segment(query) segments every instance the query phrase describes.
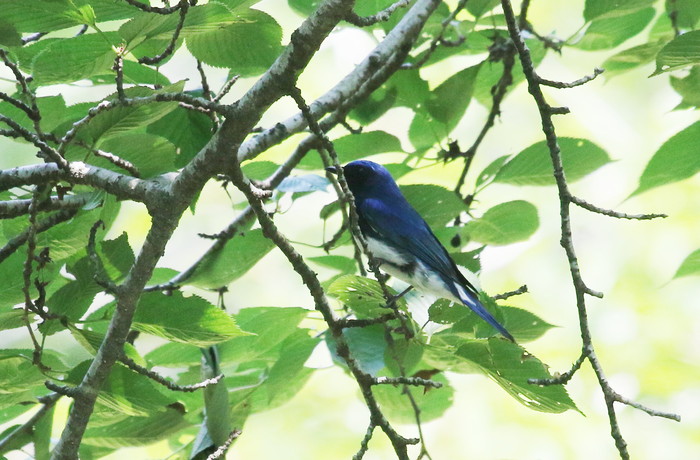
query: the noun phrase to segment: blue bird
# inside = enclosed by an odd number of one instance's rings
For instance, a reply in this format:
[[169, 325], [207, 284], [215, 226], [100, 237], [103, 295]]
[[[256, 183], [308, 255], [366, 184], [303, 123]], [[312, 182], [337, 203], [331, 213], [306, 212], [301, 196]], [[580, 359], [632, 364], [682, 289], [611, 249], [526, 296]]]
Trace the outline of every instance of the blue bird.
[[[425, 221], [407, 201], [387, 169], [376, 163], [364, 160], [350, 162], [342, 169], [354, 198], [359, 220], [359, 226], [369, 250], [385, 272], [411, 285], [417, 289], [467, 306], [509, 340], [514, 342], [514, 338], [491, 314], [479, 301], [477, 291], [458, 269], [455, 263]], [[328, 172], [338, 173], [335, 167], [329, 167]]]

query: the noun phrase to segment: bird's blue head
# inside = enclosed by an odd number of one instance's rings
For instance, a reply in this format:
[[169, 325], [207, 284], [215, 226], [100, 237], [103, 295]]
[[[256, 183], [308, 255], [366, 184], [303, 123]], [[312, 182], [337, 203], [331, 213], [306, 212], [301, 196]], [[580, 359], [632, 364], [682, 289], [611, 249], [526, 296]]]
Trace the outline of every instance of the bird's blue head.
[[365, 160], [357, 160], [349, 163], [343, 167], [344, 176], [352, 193], [356, 196], [381, 196], [389, 194], [400, 193], [398, 187], [393, 178], [387, 169], [381, 165], [371, 161]]

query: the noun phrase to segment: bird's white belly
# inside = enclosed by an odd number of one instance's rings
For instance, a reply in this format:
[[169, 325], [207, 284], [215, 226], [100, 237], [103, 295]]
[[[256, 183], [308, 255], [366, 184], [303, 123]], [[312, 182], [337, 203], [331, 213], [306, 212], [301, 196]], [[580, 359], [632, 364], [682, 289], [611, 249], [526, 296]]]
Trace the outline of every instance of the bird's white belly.
[[[434, 272], [429, 270], [427, 266], [419, 260], [415, 259], [410, 260], [404, 257], [391, 247], [373, 238], [367, 238], [367, 244], [370, 251], [375, 258], [380, 259], [384, 262], [380, 265], [381, 270], [394, 277], [411, 285], [417, 290], [441, 298], [445, 298], [457, 302], [461, 302], [458, 298], [451, 293], [446, 284], [439, 275]], [[405, 266], [415, 263], [415, 268], [409, 273], [400, 269]]]

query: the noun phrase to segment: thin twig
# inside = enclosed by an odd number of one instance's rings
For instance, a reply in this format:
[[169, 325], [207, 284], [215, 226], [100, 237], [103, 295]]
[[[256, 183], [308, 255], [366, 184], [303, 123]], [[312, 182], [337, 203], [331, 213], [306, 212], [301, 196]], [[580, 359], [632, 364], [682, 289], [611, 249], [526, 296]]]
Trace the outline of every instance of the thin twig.
[[227, 81], [216, 96], [212, 100], [212, 102], [218, 103], [232, 88], [235, 83], [237, 82], [241, 75], [235, 75]]
[[68, 168], [68, 162], [61, 154], [61, 153], [50, 146], [36, 134], [31, 132], [17, 123], [17, 122], [10, 118], [0, 114], [0, 121], [5, 123], [12, 128], [13, 131], [18, 133], [26, 140], [38, 148], [45, 158], [58, 164], [61, 168], [66, 169]]
[[196, 384], [188, 385], [179, 385], [162, 376], [156, 372], [139, 365], [126, 355], [122, 355], [118, 360], [134, 371], [147, 377], [173, 391], [186, 392], [194, 392], [196, 391], [218, 383], [224, 376], [222, 373], [212, 378], [204, 380]]
[[538, 82], [543, 85], [559, 89], [572, 88], [583, 85], [593, 80], [598, 76], [604, 72], [604, 69], [599, 68], [595, 68], [593, 74], [585, 76], [579, 79], [572, 82], [564, 82], [549, 80], [538, 76]]
[[394, 12], [399, 8], [403, 8], [409, 5], [410, 0], [399, 0], [394, 3], [383, 10], [371, 16], [363, 17], [357, 15], [354, 11], [348, 14], [345, 19], [348, 22], [359, 27], [366, 27], [381, 22], [385, 22], [389, 20]]
[[568, 383], [581, 366], [588, 356], [588, 350], [584, 347], [579, 357], [568, 371], [558, 374], [551, 378], [539, 379], [528, 379], [529, 384], [545, 386], [560, 385]]
[[[552, 113], [558, 113], [545, 100], [529, 50], [520, 33], [510, 0], [501, 0], [504, 13], [510, 36], [516, 46], [525, 76], [528, 82], [528, 88], [537, 105], [552, 163], [560, 202], [561, 244], [566, 254], [575, 291], [580, 330], [585, 357], [592, 366], [604, 395], [612, 435], [620, 457], [625, 460], [630, 458], [626, 442], [621, 432], [614, 405], [618, 400], [614, 391], [608, 381], [593, 346], [585, 298], [586, 294], [594, 295], [599, 294], [589, 289], [583, 281], [573, 243], [571, 224], [570, 206], [573, 201], [564, 172], [558, 140], [552, 118]], [[575, 372], [576, 365], [570, 372]]]
[[571, 202], [579, 206], [580, 207], [592, 212], [620, 219], [639, 220], [649, 220], [659, 218], [665, 218], [669, 215], [661, 213], [639, 214], [628, 214], [611, 210], [598, 207], [582, 199], [572, 195], [570, 198]]
[[38, 398], [37, 398], [42, 405], [38, 411], [32, 415], [30, 419], [18, 426], [1, 439], [0, 440], [0, 452], [4, 452], [8, 451], [18, 437], [25, 435], [32, 435], [38, 422], [44, 417], [55, 404], [60, 399], [61, 395], [57, 393], [52, 393], [52, 394]]
[[105, 228], [104, 221], [98, 220], [91, 228], [86, 249], [89, 259], [94, 281], [100, 286], [105, 289], [105, 291], [118, 297], [119, 290], [117, 285], [109, 277], [102, 261], [96, 250], [96, 235], [97, 231], [100, 227], [103, 229]]
[[[81, 194], [79, 195], [68, 195], [61, 198], [54, 196], [38, 204], [38, 211], [52, 211], [74, 209], [84, 206], [91, 197], [87, 194]], [[0, 201], [0, 219], [12, 218], [27, 214], [32, 200], [30, 199], [17, 199], [9, 201]]]
[[364, 456], [364, 454], [368, 451], [369, 445], [368, 445], [373, 435], [374, 430], [377, 426], [371, 420], [367, 427], [366, 433], [362, 440], [360, 444], [360, 448], [357, 453], [353, 455], [352, 460], [361, 460]]
[[366, 319], [348, 319], [346, 318], [338, 320], [338, 326], [342, 328], [360, 328], [367, 327], [373, 325], [386, 323], [386, 322], [396, 318], [395, 317], [394, 313], [388, 313], [378, 317]]
[[431, 380], [418, 377], [389, 377], [382, 376], [378, 377], [374, 377], [373, 384], [378, 385], [386, 384], [393, 385], [407, 385], [428, 387], [437, 388], [442, 388], [442, 383]]
[[189, 7], [189, 4], [187, 0], [181, 0], [178, 6], [180, 14], [178, 23], [168, 45], [163, 52], [153, 57], [142, 57], [138, 59], [138, 63], [150, 65], [158, 64], [173, 53], [175, 46], [183, 27]]
[[122, 54], [123, 50], [120, 51], [115, 58], [112, 68], [115, 72], [115, 80], [117, 92], [117, 97], [121, 100], [125, 99], [124, 86], [123, 61]]
[[217, 450], [207, 457], [207, 460], [217, 460], [223, 458], [233, 442], [236, 439], [241, 435], [241, 430], [233, 430], [229, 436], [225, 443], [218, 447]]
[[[79, 209], [76, 208], [59, 211], [40, 221], [36, 225], [36, 234], [41, 233], [61, 223], [69, 220], [76, 215]], [[30, 237], [30, 230], [27, 229], [15, 237], [9, 240], [0, 250], [0, 262], [3, 261], [23, 245]]]
[[501, 300], [506, 299], [510, 297], [520, 295], [525, 293], [529, 291], [527, 285], [522, 285], [517, 289], [512, 291], [508, 291], [503, 293], [492, 296], [492, 299], [497, 300]]

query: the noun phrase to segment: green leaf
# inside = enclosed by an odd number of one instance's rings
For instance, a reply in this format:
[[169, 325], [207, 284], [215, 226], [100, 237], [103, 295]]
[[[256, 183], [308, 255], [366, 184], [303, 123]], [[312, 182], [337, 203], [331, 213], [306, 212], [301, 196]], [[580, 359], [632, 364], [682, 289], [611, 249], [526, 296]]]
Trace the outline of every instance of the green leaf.
[[63, 39], [53, 43], [37, 55], [33, 62], [33, 72], [34, 80], [37, 84], [44, 85], [60, 83], [69, 83], [88, 78], [92, 76], [109, 72], [116, 56], [113, 46], [118, 43], [120, 37], [114, 32], [108, 32], [103, 34], [86, 34], [75, 37]]
[[605, 70], [605, 77], [609, 79], [614, 76], [646, 64], [652, 62], [665, 43], [661, 42], [650, 42], [627, 49], [620, 52], [607, 59], [602, 66]]
[[437, 229], [443, 227], [461, 213], [467, 211], [468, 209], [462, 200], [452, 191], [440, 186], [429, 184], [419, 184], [415, 185], [405, 185], [400, 187], [402, 192], [408, 201], [425, 220], [430, 226]]
[[478, 18], [482, 16], [486, 13], [490, 11], [500, 4], [500, 0], [472, 0], [467, 2], [466, 8], [474, 17]]
[[586, 0], [584, 11], [584, 19], [588, 22], [597, 19], [611, 18], [629, 15], [640, 9], [651, 6], [655, 0], [617, 0], [613, 1], [609, 0]]
[[[100, 143], [111, 137], [122, 135], [143, 129], [147, 125], [156, 121], [178, 107], [178, 102], [155, 102], [150, 104], [133, 107], [120, 107], [99, 113], [90, 122], [78, 131], [77, 137], [87, 143], [99, 148]], [[145, 87], [134, 87], [125, 89], [125, 97], [146, 97], [165, 92], [181, 92], [185, 82], [180, 82], [162, 89], [155, 91]]]
[[20, 393], [26, 390], [40, 386], [42, 386], [46, 378], [30, 360], [22, 357], [0, 357], [0, 395], [6, 395], [16, 393]]
[[[281, 41], [282, 35], [282, 29], [272, 17], [258, 10], [250, 9], [238, 13], [231, 23], [222, 27], [204, 28], [196, 32], [189, 32], [186, 36], [186, 44], [191, 53], [198, 59], [212, 66], [229, 68], [234, 72], [243, 76], [251, 76], [258, 75], [268, 68], [282, 51]], [[214, 7], [213, 3], [199, 8]], [[255, 36], [255, 41], [249, 38]]]
[[640, 33], [651, 21], [655, 15], [655, 9], [650, 7], [638, 10], [622, 16], [608, 17], [594, 20], [590, 25], [581, 39], [573, 45], [578, 48], [590, 51], [613, 48], [619, 45], [628, 39]]
[[246, 231], [243, 235], [238, 235], [230, 241], [218, 252], [209, 255], [202, 261], [194, 274], [184, 282], [201, 288], [216, 289], [227, 285], [247, 272], [274, 247], [274, 243], [263, 235], [260, 229]]
[[3, 19], [0, 13], [0, 45], [11, 47], [22, 46], [21, 36], [15, 28], [11, 23]]
[[[231, 431], [231, 427], [230, 423], [228, 394], [226, 386], [226, 382], [222, 380], [216, 384], [204, 388], [205, 423], [202, 424], [206, 426], [206, 434], [211, 440], [216, 447], [225, 443]], [[202, 379], [210, 379], [215, 377], [221, 372], [219, 367], [218, 354], [216, 347], [211, 347], [207, 350], [203, 351], [203, 355], [201, 373]]]
[[[97, 398], [98, 403], [102, 406], [100, 411], [115, 412], [133, 417], [144, 417], [156, 412], [162, 415], [169, 410], [168, 406], [175, 402], [174, 397], [163, 395], [152, 380], [133, 371], [118, 362], [113, 366], [107, 379], [101, 388]], [[65, 382], [75, 385], [79, 384], [90, 365], [91, 360], [87, 360], [75, 367], [66, 378]]]
[[34, 460], [50, 460], [50, 447], [51, 435], [53, 423], [53, 419], [56, 407], [55, 405], [50, 407], [36, 423], [33, 430], [34, 452]]
[[92, 446], [116, 448], [123, 447], [145, 446], [160, 440], [170, 438], [180, 431], [190, 426], [183, 417], [183, 411], [180, 406], [173, 406], [158, 414], [151, 414], [141, 417], [131, 417], [111, 425], [92, 428], [87, 429], [83, 438], [83, 443]]
[[148, 333], [174, 341], [204, 347], [225, 341], [234, 337], [246, 334], [236, 324], [232, 317], [203, 299], [196, 296], [184, 297], [178, 291], [170, 296], [166, 296], [160, 293], [154, 292], [144, 294], [141, 298], [139, 305], [134, 317], [133, 329]]
[[476, 65], [462, 70], [451, 76], [432, 91], [431, 95], [426, 104], [428, 112], [436, 120], [448, 126], [448, 132], [458, 123], [465, 111], [470, 101], [474, 85], [474, 80], [480, 69], [481, 65]]
[[691, 65], [695, 65], [700, 64], [700, 31], [690, 31], [675, 38], [663, 47], [656, 56], [656, 68], [652, 76]]
[[308, 310], [301, 308], [260, 307], [242, 309], [234, 318], [242, 329], [254, 335], [240, 336], [218, 346], [222, 362], [243, 362], [257, 360], [277, 360], [282, 342], [289, 336], [297, 332], [299, 323], [309, 314]]
[[384, 131], [372, 131], [362, 132], [358, 134], [350, 134], [332, 141], [342, 163], [346, 163], [358, 159], [381, 153], [392, 152], [402, 152], [401, 143], [397, 137]]
[[264, 180], [275, 172], [280, 166], [274, 162], [268, 161], [250, 161], [245, 163], [242, 167], [242, 169], [246, 177], [255, 180]]
[[505, 324], [507, 328], [519, 343], [532, 341], [540, 337], [547, 331], [555, 326], [545, 321], [536, 315], [526, 310], [520, 308], [507, 306], [502, 306], [500, 310], [505, 318]]
[[[353, 311], [358, 317], [369, 318], [380, 316], [390, 311], [386, 307], [386, 300], [384, 299], [381, 287], [377, 281], [372, 279], [354, 275], [346, 275], [338, 278], [329, 286], [327, 293], [332, 296], [335, 297]], [[397, 305], [402, 308], [405, 308], [405, 300], [401, 298], [397, 300]], [[391, 295], [396, 295], [396, 292], [389, 288]]]
[[[175, 162], [177, 157], [176, 148], [170, 141], [162, 137], [147, 133], [128, 132], [123, 134], [119, 134], [105, 138], [100, 144], [100, 149], [113, 154], [131, 163], [139, 170], [142, 178], [152, 177], [163, 173], [172, 171], [176, 169]], [[110, 162], [99, 158], [93, 158], [91, 164], [118, 171], [124, 171]]]
[[676, 22], [678, 27], [688, 29], [695, 29], [700, 19], [700, 4], [695, 0], [666, 0], [666, 6], [667, 16], [674, 12]]
[[20, 309], [14, 309], [12, 310], [4, 311], [0, 312], [0, 331], [13, 329], [25, 326], [24, 315], [24, 310]]
[[700, 107], [700, 66], [693, 66], [684, 78], [681, 78], [670, 76], [670, 81], [671, 85], [677, 93], [683, 97], [682, 102], [675, 109], [683, 109], [691, 107]]
[[[430, 388], [426, 391], [421, 387], [412, 387], [408, 388], [420, 411], [421, 422], [425, 422], [439, 418], [453, 405], [454, 390], [442, 373], [429, 378], [444, 385], [439, 388]], [[406, 424], [415, 424], [416, 414], [404, 391], [402, 386], [384, 385], [377, 385], [373, 387], [373, 392], [386, 416], [391, 420]]]
[[[522, 151], [505, 164], [495, 176], [495, 182], [517, 185], [552, 185], [556, 184], [553, 173], [550, 153], [545, 140], [534, 144]], [[567, 180], [571, 183], [584, 177], [611, 161], [607, 153], [595, 144], [585, 139], [559, 137], [559, 143], [561, 159]]]
[[304, 366], [320, 339], [309, 336], [308, 331], [297, 329], [294, 333], [285, 338], [281, 343], [279, 356], [270, 368], [264, 383], [254, 394], [253, 403], [255, 411], [272, 409], [285, 403], [301, 389], [311, 375], [313, 370]]
[[178, 107], [154, 122], [147, 127], [146, 132], [164, 137], [177, 146], [178, 151], [178, 155], [175, 161], [177, 167], [180, 168], [186, 165], [206, 144], [212, 136], [212, 121], [208, 116], [202, 113]]
[[634, 196], [653, 188], [682, 180], [694, 176], [700, 169], [700, 156], [697, 152], [697, 147], [700, 142], [700, 122], [696, 122], [673, 136], [662, 145], [649, 162], [641, 175], [638, 188], [630, 196]]
[[685, 260], [683, 261], [673, 277], [674, 279], [686, 276], [695, 275], [700, 275], [700, 248], [687, 256]]
[[495, 245], [504, 245], [526, 240], [539, 228], [539, 220], [536, 207], [527, 201], [516, 200], [497, 205], [487, 211], [481, 218], [469, 221], [465, 227], [465, 231], [470, 239], [486, 244]]
[[356, 268], [356, 261], [352, 258], [336, 255], [327, 255], [323, 256], [311, 257], [306, 260], [338, 271], [342, 274], [351, 274], [355, 272]]
[[320, 191], [325, 191], [330, 184], [329, 180], [325, 177], [314, 174], [305, 174], [307, 175], [291, 176], [286, 177], [277, 187], [277, 190], [281, 192], [298, 193]]
[[135, 261], [135, 257], [128, 240], [128, 234], [124, 232], [116, 239], [101, 241], [100, 246], [103, 264], [109, 277], [115, 281], [123, 278], [131, 268]]
[[432, 91], [425, 104], [425, 110], [421, 108], [416, 113], [409, 129], [409, 137], [415, 148], [419, 151], [430, 147], [444, 138], [454, 129], [464, 114], [472, 98], [475, 79], [479, 71], [481, 64], [463, 69], [463, 70], [451, 76]]
[[[343, 334], [349, 347], [351, 356], [355, 359], [359, 367], [365, 372], [371, 375], [377, 375], [386, 365], [385, 358], [388, 347], [385, 336], [385, 328], [381, 325], [374, 325], [369, 327], [359, 328], [348, 328], [343, 330]], [[344, 361], [336, 355], [337, 346], [331, 334], [326, 334], [327, 345], [337, 363], [344, 366]]]
[[46, 0], [3, 0], [0, 17], [14, 25], [19, 32], [50, 32], [70, 27], [82, 25], [84, 18], [79, 18], [74, 15], [68, 14], [69, 10], [81, 10], [87, 6], [91, 8], [95, 17], [100, 21], [108, 21], [124, 19], [134, 14], [134, 7], [124, 2], [115, 2], [111, 0], [74, 0], [70, 2], [66, 1]]
[[569, 409], [578, 410], [563, 385], [538, 386], [529, 384], [527, 379], [534, 378], [551, 378], [546, 365], [516, 344], [496, 338], [486, 340], [468, 340], [456, 350], [455, 355], [468, 361], [475, 365], [517, 400], [527, 407], [534, 410], [551, 413], [560, 413]]
[[54, 294], [50, 296], [46, 303], [51, 313], [66, 317], [72, 321], [78, 321], [85, 313], [92, 303], [96, 295], [103, 290], [95, 281], [90, 278], [80, 278], [75, 281], [70, 282], [57, 290]]

